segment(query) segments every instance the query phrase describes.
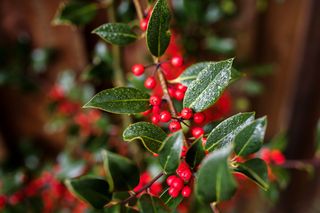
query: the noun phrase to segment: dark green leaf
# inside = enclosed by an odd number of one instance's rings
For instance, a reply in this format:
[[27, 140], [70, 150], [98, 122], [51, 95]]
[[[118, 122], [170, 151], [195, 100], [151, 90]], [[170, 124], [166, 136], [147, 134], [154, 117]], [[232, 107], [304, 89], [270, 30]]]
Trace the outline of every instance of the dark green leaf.
[[147, 30], [146, 35], [147, 46], [152, 55], [158, 57], [162, 55], [163, 55], [169, 44], [171, 35], [169, 30], [170, 16], [170, 12], [168, 7], [167, 0], [158, 0], [155, 5], [153, 10], [149, 21]]
[[140, 211], [143, 213], [155, 213], [170, 212], [170, 209], [167, 207], [165, 205], [159, 198], [155, 197], [152, 196], [148, 194], [145, 194], [140, 197], [139, 202]]
[[241, 130], [252, 122], [253, 122], [254, 118], [254, 113], [239, 113], [223, 121], [218, 125], [214, 128], [208, 136], [207, 141], [205, 147], [206, 150], [211, 151], [224, 146], [232, 142], [236, 136]]
[[229, 155], [232, 150], [232, 146], [230, 145], [215, 151], [211, 153], [205, 158], [201, 164], [196, 181], [195, 189], [197, 194], [202, 201], [206, 203], [217, 202], [230, 199], [236, 191], [237, 186], [233, 176], [229, 170], [227, 160]]
[[[188, 87], [191, 83], [192, 81], [196, 80], [197, 77], [199, 73], [207, 67], [211, 63], [215, 63], [213, 62], [199, 62], [188, 67], [179, 77], [175, 79], [170, 81], [172, 83], [180, 83]], [[231, 82], [232, 82], [238, 79], [243, 75], [233, 67], [231, 70]]]
[[188, 87], [191, 83], [193, 81], [197, 78], [198, 74], [207, 67], [210, 63], [214, 63], [212, 62], [199, 62], [201, 63], [197, 63], [190, 66], [177, 78], [172, 81], [172, 83], [180, 83]]
[[135, 41], [137, 39], [137, 35], [132, 31], [129, 25], [122, 23], [109, 23], [102, 25], [101, 25], [92, 32], [98, 35], [103, 39], [108, 42], [112, 44], [121, 45], [125, 45]]
[[237, 135], [234, 140], [235, 146], [235, 153], [240, 156], [245, 156], [254, 153], [260, 149], [263, 144], [263, 140], [266, 128], [266, 117], [265, 117], [258, 119], [253, 122], [241, 130]]
[[174, 198], [168, 193], [169, 189], [168, 187], [166, 190], [164, 190], [160, 196], [160, 198], [164, 203], [167, 206], [172, 210], [175, 210], [182, 201], [183, 200], [183, 196], [180, 194], [178, 197]]
[[110, 191], [127, 191], [132, 190], [137, 184], [138, 186], [140, 173], [138, 167], [130, 160], [129, 159], [119, 155], [104, 150], [102, 153], [103, 154], [104, 166], [106, 174], [106, 177], [110, 187]]
[[149, 95], [144, 92], [134, 88], [124, 87], [119, 87], [117, 88], [107, 89], [100, 92], [93, 97], [88, 103], [83, 106], [85, 108], [95, 108], [100, 109], [104, 111], [120, 114], [130, 114], [144, 112], [150, 108], [149, 103]]
[[104, 207], [107, 203], [111, 201], [112, 195], [109, 191], [109, 187], [108, 183], [104, 180], [96, 178], [88, 177], [82, 177], [84, 178], [76, 179], [70, 179], [66, 180], [66, 184], [68, 188], [74, 195], [83, 200], [87, 202], [92, 206], [95, 208], [99, 209]]
[[159, 153], [159, 160], [160, 164], [162, 167], [164, 172], [167, 174], [173, 173], [178, 167], [180, 163], [180, 159], [182, 150], [183, 142], [183, 134], [182, 130], [180, 130], [167, 137], [165, 141], [164, 141]]
[[258, 158], [253, 158], [255, 159], [251, 159], [243, 163], [239, 163], [235, 171], [242, 173], [258, 184], [262, 189], [267, 190], [268, 188], [268, 172], [266, 163], [262, 160]]
[[53, 24], [59, 25], [60, 24], [69, 24], [80, 25], [84, 25], [91, 21], [95, 16], [97, 11], [97, 6], [96, 4], [84, 1], [71, 1], [67, 3], [61, 3], [53, 21]]
[[123, 133], [123, 139], [126, 141], [131, 141], [136, 139], [140, 139], [146, 148], [148, 150], [153, 153], [158, 153], [160, 148], [162, 145], [164, 140], [166, 139], [167, 135], [160, 127], [156, 126], [151, 123], [147, 122], [139, 122], [131, 125], [126, 128], [126, 129]]
[[208, 108], [216, 102], [225, 89], [230, 83], [231, 79], [231, 72], [233, 59], [228, 59], [228, 60], [217, 62], [208, 63], [208, 65], [201, 70], [195, 80], [191, 82], [186, 92], [183, 102], [183, 107], [192, 108], [195, 112], [199, 112], [204, 110]]
[[188, 150], [186, 156], [186, 161], [188, 164], [192, 169], [197, 167], [201, 162], [205, 156], [205, 152], [203, 146], [202, 147], [202, 142], [201, 138], [200, 138], [196, 140]]

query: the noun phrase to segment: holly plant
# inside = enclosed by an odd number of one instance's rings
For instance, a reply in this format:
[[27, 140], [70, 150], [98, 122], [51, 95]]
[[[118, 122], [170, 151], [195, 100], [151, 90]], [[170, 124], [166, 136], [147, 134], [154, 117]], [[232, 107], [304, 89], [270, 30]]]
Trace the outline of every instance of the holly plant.
[[[204, 111], [214, 105], [229, 85], [240, 77], [240, 73], [233, 68], [233, 58], [221, 61], [208, 61], [196, 63], [189, 66], [177, 77], [169, 80], [164, 68], [169, 65], [174, 69], [180, 69], [185, 62], [181, 54], [166, 59], [165, 54], [170, 42], [170, 11], [167, 0], [157, 0], [148, 12], [142, 11], [139, 1], [134, 1], [140, 22], [140, 29], [125, 23], [107, 23], [97, 28], [92, 32], [113, 45], [126, 45], [141, 39], [146, 39], [146, 45], [151, 55], [153, 62], [149, 64], [136, 63], [132, 68], [133, 76], [148, 76], [144, 82], [145, 89], [130, 87], [117, 87], [104, 90], [96, 94], [89, 102], [85, 104], [84, 108], [98, 109], [110, 113], [131, 117], [135, 121], [142, 115], [150, 118], [151, 122], [145, 121], [134, 122], [125, 128], [122, 135], [124, 141], [130, 144], [135, 143], [141, 143], [146, 150], [153, 154], [161, 168], [160, 173], [152, 178], [140, 177], [139, 168], [134, 160], [106, 150], [101, 151], [101, 158], [103, 162], [104, 177], [86, 176], [66, 180], [67, 187], [74, 195], [98, 209], [109, 208], [121, 211], [162, 212], [174, 211], [181, 202], [192, 195], [201, 202], [215, 209], [217, 203], [231, 198], [237, 190], [237, 182], [233, 173], [241, 173], [253, 181], [264, 190], [268, 190], [268, 174], [266, 162], [255, 155], [262, 146], [267, 123], [266, 117], [255, 118], [255, 112], [245, 112], [236, 114], [221, 121], [208, 130], [203, 128], [203, 124], [206, 118]], [[165, 187], [158, 195], [153, 191], [157, 183], [165, 179]]]

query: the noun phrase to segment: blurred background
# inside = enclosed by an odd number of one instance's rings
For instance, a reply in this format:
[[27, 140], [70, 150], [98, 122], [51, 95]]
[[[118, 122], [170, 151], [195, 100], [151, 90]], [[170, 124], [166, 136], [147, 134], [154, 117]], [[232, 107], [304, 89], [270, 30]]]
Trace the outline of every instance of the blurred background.
[[[110, 10], [110, 1], [72, 0], [63, 5], [61, 0], [0, 0], [0, 179], [0, 194], [7, 196], [0, 198], [0, 204], [6, 212], [21, 212], [27, 207], [32, 212], [61, 212], [79, 212], [87, 207], [68, 196], [60, 180], [66, 177], [76, 177], [88, 169], [88, 163], [93, 161], [96, 151], [102, 147], [126, 154], [128, 147], [118, 144], [122, 126], [117, 125], [119, 118], [93, 111], [85, 111], [80, 108], [95, 92], [117, 85], [117, 72], [123, 70], [127, 85], [143, 86], [143, 78], [135, 78], [130, 72], [130, 67], [135, 63], [147, 63], [146, 48], [143, 40], [121, 49], [121, 69], [114, 69], [114, 50], [90, 32], [100, 25], [109, 21], [130, 22], [133, 26], [138, 25], [133, 3], [129, 0], [115, 0]], [[257, 116], [268, 115], [268, 124], [266, 142], [283, 151], [288, 161], [273, 189], [266, 195], [257, 196], [256, 188], [250, 199], [245, 196], [232, 203], [225, 212], [320, 212], [320, 129], [319, 125], [320, 109], [320, 11], [320, 1], [314, 0], [171, 0], [174, 37], [188, 64], [208, 60], [219, 60], [235, 56], [235, 68], [245, 74], [244, 78], [233, 85], [228, 92], [230, 108], [226, 114], [221, 110], [221, 117], [240, 111], [256, 111]], [[44, 182], [51, 183], [48, 187], [55, 190], [43, 191], [38, 197], [35, 188], [43, 186]], [[61, 192], [68, 198], [68, 204], [61, 201]], [[144, 9], [149, 1], [141, 0]], [[245, 189], [245, 193], [250, 194], [250, 190]], [[26, 194], [33, 199], [26, 199]]]

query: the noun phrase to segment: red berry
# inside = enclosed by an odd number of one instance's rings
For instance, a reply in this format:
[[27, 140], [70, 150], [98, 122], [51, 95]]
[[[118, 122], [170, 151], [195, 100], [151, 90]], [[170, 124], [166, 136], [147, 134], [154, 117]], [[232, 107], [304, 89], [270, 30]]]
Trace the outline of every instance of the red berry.
[[182, 196], [187, 198], [188, 197], [191, 195], [191, 190], [189, 186], [184, 186], [181, 192]]
[[180, 90], [176, 90], [174, 96], [176, 99], [180, 101], [183, 100], [185, 93], [184, 92]]
[[189, 170], [189, 167], [187, 163], [183, 161], [182, 161], [176, 171], [176, 173], [180, 176], [184, 171]]
[[140, 28], [142, 31], [146, 31], [147, 30], [148, 22], [149, 21], [148, 18], [146, 18], [141, 20], [140, 21]]
[[285, 162], [285, 158], [283, 154], [278, 150], [272, 150], [271, 153], [271, 157], [274, 163], [274, 164], [279, 165], [283, 164]]
[[144, 73], [144, 69], [145, 69], [143, 65], [141, 64], [137, 64], [133, 65], [131, 69], [133, 73], [135, 76], [139, 76], [143, 74]]
[[172, 181], [171, 186], [173, 188], [175, 188], [180, 191], [181, 190], [183, 186], [183, 182], [182, 179], [177, 177], [178, 178], [176, 178]]
[[198, 124], [202, 124], [200, 123], [204, 122], [205, 118], [204, 114], [200, 112], [196, 113], [195, 113], [193, 117], [193, 121]]
[[153, 124], [158, 124], [160, 120], [159, 115], [158, 114], [154, 114], [153, 116], [152, 114], [151, 120]]
[[181, 126], [180, 122], [179, 122], [175, 120], [173, 122], [172, 120], [169, 124], [169, 129], [171, 132], [175, 132], [179, 130], [180, 128], [181, 130]]
[[183, 58], [180, 56], [176, 56], [171, 58], [171, 62], [172, 66], [177, 67], [181, 67], [183, 63]]
[[262, 148], [260, 152], [260, 158], [264, 160], [267, 164], [269, 164], [271, 160], [271, 150], [267, 148]]
[[153, 153], [154, 158], [155, 157], [158, 157], [160, 155], [156, 153]]
[[156, 85], [156, 79], [153, 77], [151, 76], [149, 77], [145, 80], [144, 85], [147, 89], [154, 89]]
[[171, 97], [175, 97], [175, 94], [176, 90], [172, 87], [168, 87], [168, 92], [170, 96]]
[[163, 122], [167, 122], [171, 120], [171, 116], [170, 112], [166, 111], [162, 111], [160, 114], [160, 121]]
[[192, 109], [188, 108], [183, 108], [181, 112], [181, 117], [186, 120], [189, 120], [192, 116], [193, 114]]
[[173, 187], [170, 187], [168, 192], [170, 196], [174, 198], [178, 196], [180, 191], [180, 190], [177, 189]]
[[152, 108], [152, 113], [155, 114], [159, 114], [160, 110], [160, 105], [154, 105]]
[[190, 178], [192, 177], [192, 173], [191, 173], [190, 169], [186, 169], [185, 171], [181, 172], [180, 176], [185, 182], [189, 182]]
[[167, 186], [168, 184], [170, 187], [173, 181], [174, 180], [179, 177], [176, 177], [178, 176], [172, 175], [170, 176], [166, 179]]
[[161, 103], [161, 98], [157, 96], [154, 95], [150, 97], [149, 102], [151, 105], [155, 106], [159, 106]]
[[187, 88], [187, 87], [182, 84], [178, 83], [176, 86], [177, 91], [178, 90], [181, 90], [182, 92], [186, 92]]
[[192, 134], [195, 138], [199, 138], [200, 136], [204, 134], [204, 132], [203, 128], [199, 127], [194, 127], [192, 130]]

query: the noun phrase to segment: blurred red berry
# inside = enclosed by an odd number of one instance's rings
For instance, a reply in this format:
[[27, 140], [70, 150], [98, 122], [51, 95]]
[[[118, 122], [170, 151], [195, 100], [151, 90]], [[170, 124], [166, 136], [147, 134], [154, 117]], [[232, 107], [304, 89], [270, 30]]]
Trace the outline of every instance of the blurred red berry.
[[274, 164], [279, 165], [283, 164], [285, 162], [285, 158], [283, 154], [279, 151], [281, 150], [273, 150], [272, 149], [271, 154], [272, 162], [273, 160]]
[[158, 124], [160, 120], [160, 118], [158, 114], [154, 114], [153, 116], [152, 114], [151, 120], [153, 124]]
[[192, 109], [188, 108], [183, 108], [181, 112], [181, 117], [186, 120], [189, 120], [193, 115]]
[[193, 129], [192, 127], [192, 131], [191, 129], [193, 137], [197, 138], [201, 137], [204, 133], [204, 132], [203, 128], [199, 127], [194, 127]]
[[181, 67], [183, 64], [183, 58], [180, 56], [174, 56], [176, 57], [172, 57], [170, 61], [172, 65], [172, 66], [177, 67]]
[[171, 120], [171, 116], [170, 112], [166, 111], [162, 111], [160, 114], [160, 121], [163, 122], [167, 122]]
[[154, 89], [156, 85], [156, 79], [152, 76], [150, 76], [145, 80], [144, 85], [147, 89]]
[[162, 100], [161, 99], [160, 97], [154, 95], [150, 97], [149, 102], [151, 105], [155, 106], [159, 106], [160, 105]]
[[178, 178], [175, 178], [172, 182], [170, 186], [173, 188], [175, 188], [180, 191], [182, 189], [183, 185], [183, 183], [182, 179], [177, 177]]
[[140, 20], [140, 28], [142, 31], [146, 31], [148, 26], [148, 20], [149, 22], [148, 18], [143, 18], [145, 19]]
[[181, 125], [180, 122], [179, 122], [175, 120], [173, 122], [172, 120], [169, 124], [169, 129], [171, 132], [175, 132], [181, 129]]
[[172, 176], [169, 176], [166, 180], [167, 185], [170, 186], [171, 186], [172, 183], [174, 179], [178, 178], [178, 177], [174, 175], [170, 175]]
[[180, 190], [177, 189], [173, 187], [170, 187], [168, 192], [170, 196], [174, 198], [178, 196], [180, 191]]
[[191, 194], [191, 188], [188, 186], [184, 186], [181, 192], [182, 196], [186, 198], [190, 196]]
[[207, 141], [207, 138], [206, 137], [202, 137], [201, 141], [202, 139], [202, 146], [205, 146]]
[[195, 113], [193, 117], [193, 121], [197, 124], [200, 124], [204, 122], [205, 118], [204, 114], [200, 112], [196, 112], [198, 113]]
[[135, 76], [139, 76], [143, 74], [144, 73], [144, 69], [145, 69], [143, 65], [141, 64], [137, 64], [133, 65], [131, 69], [133, 73]]
[[176, 90], [174, 96], [177, 100], [182, 101], [184, 97], [185, 93], [184, 92], [180, 90]]
[[188, 150], [189, 149], [185, 146], [182, 147], [181, 157], [185, 157]]
[[176, 89], [182, 91], [182, 92], [186, 92], [187, 88], [187, 87], [182, 84], [178, 83], [177, 85], [176, 83]]

